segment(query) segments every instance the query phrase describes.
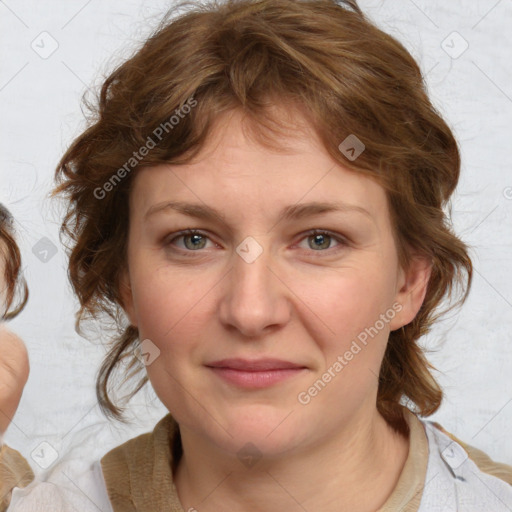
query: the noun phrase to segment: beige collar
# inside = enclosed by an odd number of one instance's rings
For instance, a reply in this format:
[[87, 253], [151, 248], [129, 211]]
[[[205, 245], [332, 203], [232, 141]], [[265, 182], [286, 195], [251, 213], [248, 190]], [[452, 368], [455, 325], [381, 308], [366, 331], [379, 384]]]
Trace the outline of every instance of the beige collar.
[[409, 427], [409, 451], [406, 461], [394, 490], [385, 503], [377, 512], [417, 512], [420, 504], [426, 475], [429, 452], [428, 441], [424, 426], [417, 416], [404, 406], [403, 410], [405, 419]]
[[[172, 475], [180, 455], [180, 446], [179, 427], [169, 413], [159, 421], [152, 432], [144, 434], [130, 440], [108, 452], [101, 460], [102, 469], [108, 493], [114, 512], [153, 512], [157, 510], [166, 510], [170, 512], [184, 512], [180, 503]], [[425, 478], [428, 458], [428, 442], [423, 425], [416, 415], [404, 407], [404, 415], [410, 429], [409, 442], [409, 453], [395, 489], [379, 512], [414, 512], [418, 510]]]

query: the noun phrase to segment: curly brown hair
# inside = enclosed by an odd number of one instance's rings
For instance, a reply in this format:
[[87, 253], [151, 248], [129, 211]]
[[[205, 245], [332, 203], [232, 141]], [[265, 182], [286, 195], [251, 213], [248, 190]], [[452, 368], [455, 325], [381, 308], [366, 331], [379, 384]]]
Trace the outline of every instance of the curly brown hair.
[[[126, 261], [130, 187], [137, 167], [190, 162], [203, 146], [219, 114], [239, 108], [252, 123], [262, 143], [270, 147], [284, 125], [272, 112], [272, 105], [287, 103], [310, 122], [330, 155], [347, 169], [370, 176], [384, 187], [389, 201], [399, 261], [407, 269], [414, 251], [430, 259], [432, 270], [424, 302], [413, 322], [391, 333], [380, 371], [377, 408], [392, 427], [404, 431], [400, 402], [405, 398], [415, 404], [418, 413], [427, 417], [439, 408], [444, 394], [432, 374], [432, 367], [418, 343], [441, 314], [464, 302], [471, 286], [472, 266], [467, 247], [453, 232], [445, 209], [461, 173], [459, 147], [450, 129], [429, 100], [421, 69], [401, 43], [378, 28], [364, 15], [355, 0], [228, 0], [224, 2], [213, 1], [208, 4], [183, 2], [171, 9], [140, 49], [107, 77], [93, 103], [83, 100], [91, 114], [89, 127], [75, 139], [57, 166], [55, 195], [64, 194], [68, 207], [60, 232], [71, 240], [69, 248], [69, 278], [81, 305], [76, 320], [77, 333], [86, 317], [98, 319], [104, 312], [114, 321], [117, 329], [97, 377], [96, 393], [103, 413], [124, 422], [122, 410], [111, 401], [106, 384], [120, 363], [129, 359], [124, 382], [145, 369], [134, 354], [139, 332], [125, 320], [119, 286]], [[364, 143], [365, 150], [354, 161], [343, 155], [338, 146], [351, 134]], [[456, 286], [458, 299], [441, 311], [439, 307], [444, 298], [454, 299]], [[144, 375], [127, 399], [135, 395], [149, 379]], [[189, 5], [183, 14], [174, 12]]]
[[24, 308], [28, 300], [29, 294], [28, 287], [25, 279], [22, 274], [22, 264], [20, 251], [15, 239], [14, 219], [9, 211], [4, 205], [0, 203], [0, 268], [3, 272], [3, 281], [5, 284], [5, 290], [1, 290], [2, 294], [3, 303], [0, 304], [0, 319], [5, 320], [9, 320], [17, 316]]

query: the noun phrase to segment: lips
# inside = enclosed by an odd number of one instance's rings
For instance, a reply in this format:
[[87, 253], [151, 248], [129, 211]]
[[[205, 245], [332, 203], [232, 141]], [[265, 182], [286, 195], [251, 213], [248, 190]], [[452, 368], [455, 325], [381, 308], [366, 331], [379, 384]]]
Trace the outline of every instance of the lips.
[[238, 358], [232, 358], [213, 362], [206, 365], [215, 375], [231, 386], [241, 389], [250, 390], [254, 390], [271, 387], [293, 378], [298, 378], [308, 371], [307, 367], [288, 361], [276, 359], [265, 358], [254, 360], [250, 360]]
[[206, 364], [206, 367], [231, 369], [234, 370], [251, 372], [266, 371], [307, 368], [305, 366], [287, 361], [275, 359], [266, 359], [250, 360], [238, 358], [233, 358], [229, 359], [225, 359]]

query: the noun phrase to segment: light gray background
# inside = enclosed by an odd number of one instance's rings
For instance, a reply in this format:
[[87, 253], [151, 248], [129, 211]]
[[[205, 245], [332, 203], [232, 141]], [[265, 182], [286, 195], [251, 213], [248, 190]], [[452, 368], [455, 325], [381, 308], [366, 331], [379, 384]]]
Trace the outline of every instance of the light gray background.
[[[25, 311], [9, 325], [24, 338], [30, 354], [31, 374], [16, 415], [4, 440], [27, 457], [45, 440], [63, 457], [76, 456], [97, 458], [123, 441], [149, 430], [167, 412], [149, 385], [130, 403], [128, 412], [134, 423], [128, 427], [108, 422], [99, 412], [94, 391], [95, 375], [105, 351], [102, 345], [85, 340], [74, 332], [74, 313], [78, 307], [66, 276], [66, 258], [57, 236], [62, 209], [44, 198], [51, 188], [55, 166], [70, 142], [85, 127], [79, 100], [87, 87], [100, 84], [103, 76], [140, 44], [171, 3], [166, 1], [94, 0], [50, 1], [0, 0], [0, 33], [1, 43], [0, 92], [1, 123], [0, 146], [0, 199], [15, 215], [31, 296]], [[437, 1], [427, 0], [361, 0], [361, 8], [385, 30], [403, 42], [424, 69], [431, 98], [458, 138], [462, 152], [462, 177], [452, 205], [455, 230], [471, 246], [475, 269], [474, 283], [469, 299], [459, 314], [452, 314], [423, 341], [426, 346], [437, 350], [428, 357], [440, 371], [437, 375], [447, 395], [441, 409], [431, 418], [469, 444], [479, 447], [495, 459], [512, 465], [512, 293], [512, 246], [511, 242], [512, 182], [510, 151], [512, 140], [512, 72], [510, 64], [512, 41], [512, 4], [510, 0]], [[56, 254], [43, 263], [32, 250], [46, 236], [57, 248]], [[50, 49], [53, 38], [59, 46], [52, 55], [39, 55]], [[37, 475], [41, 471], [33, 457], [29, 461]]]

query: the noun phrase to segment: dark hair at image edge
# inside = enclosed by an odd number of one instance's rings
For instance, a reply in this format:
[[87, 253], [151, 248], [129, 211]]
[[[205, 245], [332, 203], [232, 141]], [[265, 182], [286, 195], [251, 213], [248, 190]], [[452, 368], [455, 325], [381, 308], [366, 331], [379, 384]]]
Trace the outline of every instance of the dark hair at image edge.
[[[72, 241], [69, 250], [69, 278], [81, 304], [76, 321], [77, 333], [84, 319], [106, 313], [120, 327], [97, 375], [97, 397], [104, 413], [124, 422], [122, 411], [109, 397], [108, 382], [122, 361], [128, 363], [123, 384], [136, 375], [144, 374], [127, 398], [134, 396], [149, 379], [134, 352], [139, 331], [125, 321], [120, 290], [120, 276], [125, 269], [129, 212], [128, 201], [135, 168], [99, 199], [94, 192], [101, 189], [164, 122], [193, 97], [197, 104], [139, 161], [138, 166], [189, 163], [201, 150], [221, 115], [240, 110], [252, 137], [269, 148], [276, 149], [276, 135], [292, 133], [294, 114], [300, 114], [314, 130], [330, 155], [344, 167], [378, 181], [386, 190], [400, 263], [406, 269], [415, 252], [432, 261], [432, 271], [423, 305], [413, 322], [391, 333], [379, 376], [377, 409], [394, 429], [407, 432], [401, 413], [401, 400], [406, 397], [423, 417], [437, 411], [444, 395], [417, 340], [428, 332], [439, 316], [464, 302], [471, 286], [472, 266], [466, 245], [453, 233], [444, 209], [459, 180], [460, 153], [452, 132], [430, 102], [419, 66], [402, 44], [369, 21], [354, 1], [240, 0], [205, 4], [181, 3], [169, 11], [156, 31], [131, 58], [116, 68], [106, 80], [94, 105], [83, 99], [90, 112], [89, 126], [72, 144], [59, 163], [55, 176], [59, 184], [52, 193], [66, 196], [68, 209], [60, 231]], [[337, 147], [350, 134], [355, 134], [366, 146], [356, 161], [347, 160]], [[461, 293], [441, 312], [438, 307], [445, 298], [454, 299], [455, 288]], [[175, 14], [183, 6], [191, 6], [184, 13]]]
[[28, 300], [29, 293], [26, 281], [22, 274], [22, 264], [20, 251], [15, 239], [14, 226], [14, 221], [11, 214], [5, 206], [0, 203], [0, 259], [2, 264], [0, 268], [3, 268], [3, 280], [6, 284], [6, 289], [2, 291], [5, 304], [2, 304], [2, 310], [0, 316], [1, 320], [10, 320], [17, 316], [24, 308]]

